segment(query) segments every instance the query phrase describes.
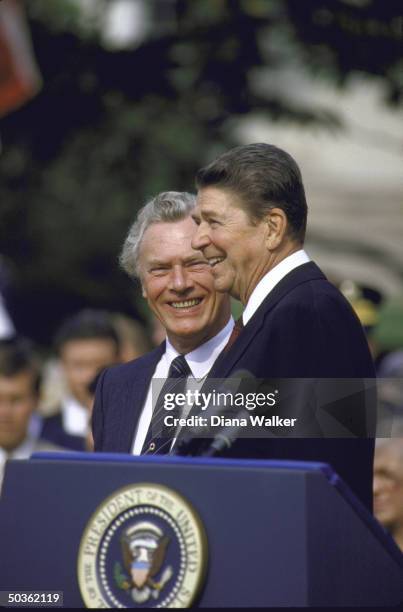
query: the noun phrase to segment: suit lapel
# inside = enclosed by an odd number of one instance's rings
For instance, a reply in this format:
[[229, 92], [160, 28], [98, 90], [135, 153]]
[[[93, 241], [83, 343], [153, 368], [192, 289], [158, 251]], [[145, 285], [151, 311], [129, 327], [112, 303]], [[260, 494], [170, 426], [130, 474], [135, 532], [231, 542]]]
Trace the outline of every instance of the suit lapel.
[[146, 356], [138, 366], [138, 370], [133, 372], [133, 377], [125, 386], [123, 391], [121, 416], [119, 426], [119, 447], [124, 452], [131, 452], [134, 437], [139, 417], [145, 402], [150, 383], [156, 367], [165, 349], [165, 341], [156, 349]]
[[209, 374], [209, 378], [222, 378], [227, 377], [229, 373], [235, 371], [235, 367], [237, 362], [247, 349], [250, 344], [258, 334], [264, 324], [267, 313], [271, 311], [281, 299], [296, 287], [301, 284], [313, 280], [326, 280], [326, 278], [317, 265], [313, 262], [308, 262], [296, 268], [287, 274], [273, 289], [266, 297], [245, 327], [237, 340], [228, 352], [223, 351], [214, 364], [212, 369]]

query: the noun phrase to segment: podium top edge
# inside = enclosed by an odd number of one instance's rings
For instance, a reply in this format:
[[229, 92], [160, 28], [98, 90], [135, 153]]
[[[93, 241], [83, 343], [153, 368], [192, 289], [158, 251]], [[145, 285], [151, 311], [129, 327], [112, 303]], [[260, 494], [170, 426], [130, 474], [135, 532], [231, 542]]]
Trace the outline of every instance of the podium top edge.
[[220, 467], [248, 468], [298, 470], [313, 472], [320, 472], [324, 474], [326, 478], [332, 482], [339, 478], [330, 465], [322, 462], [314, 462], [283, 460], [211, 458], [203, 457], [188, 457], [164, 455], [141, 455], [137, 456], [123, 453], [93, 453], [72, 451], [70, 452], [51, 452], [47, 451], [34, 453], [31, 457], [31, 460], [38, 461], [52, 461], [63, 462], [67, 461], [82, 462], [97, 462], [140, 463], [149, 464], [160, 463], [168, 465], [176, 465], [209, 466], [216, 465]]

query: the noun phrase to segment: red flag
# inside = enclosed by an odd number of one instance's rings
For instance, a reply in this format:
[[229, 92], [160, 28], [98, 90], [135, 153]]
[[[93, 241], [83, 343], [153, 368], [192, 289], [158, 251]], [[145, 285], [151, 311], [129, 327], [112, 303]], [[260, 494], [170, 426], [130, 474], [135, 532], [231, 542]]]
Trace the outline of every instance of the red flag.
[[17, 0], [0, 0], [0, 117], [4, 115], [23, 104], [38, 92], [41, 84], [41, 78], [33, 56], [29, 32], [22, 6]]

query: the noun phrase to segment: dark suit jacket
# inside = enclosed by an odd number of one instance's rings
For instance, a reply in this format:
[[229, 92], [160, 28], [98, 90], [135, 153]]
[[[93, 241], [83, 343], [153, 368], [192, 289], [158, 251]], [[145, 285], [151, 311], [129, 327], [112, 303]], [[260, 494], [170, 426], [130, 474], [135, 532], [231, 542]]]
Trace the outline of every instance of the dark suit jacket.
[[95, 451], [110, 452], [119, 452], [130, 453], [138, 420], [144, 404], [150, 382], [156, 366], [165, 350], [165, 343], [162, 343], [158, 348], [143, 356], [131, 362], [106, 369], [101, 375], [97, 385], [92, 421]]
[[61, 411], [55, 414], [44, 418], [40, 437], [62, 448], [77, 451], [84, 451], [86, 450], [84, 437], [67, 433], [64, 429]]
[[[319, 378], [324, 377], [369, 378], [374, 376], [374, 370], [363, 330], [351, 307], [336, 288], [328, 282], [320, 270], [312, 261], [295, 269], [282, 279], [260, 306], [230, 350], [220, 355], [210, 373], [209, 378], [224, 378], [239, 370], [247, 370], [258, 378]], [[164, 349], [163, 344], [157, 349], [133, 362], [106, 370], [101, 376], [97, 389], [93, 417], [93, 431], [96, 451], [113, 452], [130, 452], [138, 419], [143, 406], [151, 377]], [[329, 462], [368, 507], [372, 507], [372, 478], [373, 440], [367, 439], [238, 439], [225, 455], [230, 457], [308, 460]]]
[[[375, 378], [374, 367], [362, 326], [346, 299], [326, 278], [316, 264], [310, 262], [296, 268], [280, 281], [265, 299], [228, 352], [220, 355], [209, 374], [210, 378], [225, 378], [239, 370], [248, 370], [258, 379], [287, 378], [305, 378], [314, 379], [324, 385], [323, 379], [356, 379], [345, 383], [345, 387], [351, 385], [354, 393], [347, 401], [347, 407], [354, 422], [352, 429], [358, 434], [358, 438], [323, 439], [318, 438], [238, 439], [227, 452], [225, 456], [322, 461], [329, 463], [369, 508], [372, 509], [372, 488], [374, 439], [365, 435], [373, 436], [375, 425], [375, 393], [362, 392], [361, 379]], [[297, 416], [306, 417], [306, 410], [314, 410], [316, 406], [310, 406]], [[333, 383], [340, 388], [341, 381]], [[342, 405], [345, 412], [346, 403]]]

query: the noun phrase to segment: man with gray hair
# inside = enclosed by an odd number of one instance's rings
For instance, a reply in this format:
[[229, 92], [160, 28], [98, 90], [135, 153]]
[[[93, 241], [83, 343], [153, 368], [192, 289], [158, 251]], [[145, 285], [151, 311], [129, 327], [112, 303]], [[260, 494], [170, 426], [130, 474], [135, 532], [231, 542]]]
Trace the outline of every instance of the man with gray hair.
[[[167, 338], [158, 348], [137, 360], [105, 370], [98, 383], [93, 414], [93, 428], [95, 451], [163, 454], [171, 451], [173, 439], [158, 436], [161, 411], [159, 399], [167, 390], [165, 385], [170, 385], [170, 391], [184, 390], [189, 379], [195, 379], [200, 382], [206, 377], [214, 362], [227, 343], [232, 331], [233, 321], [231, 317], [229, 295], [215, 292], [210, 266], [201, 252], [193, 249], [191, 244], [196, 228], [191, 215], [195, 207], [195, 197], [189, 193], [165, 192], [156, 196], [141, 209], [126, 238], [120, 260], [122, 266], [129, 275], [140, 280], [143, 294], [153, 312], [166, 329]], [[167, 380], [158, 399], [152, 397], [152, 378]]]

